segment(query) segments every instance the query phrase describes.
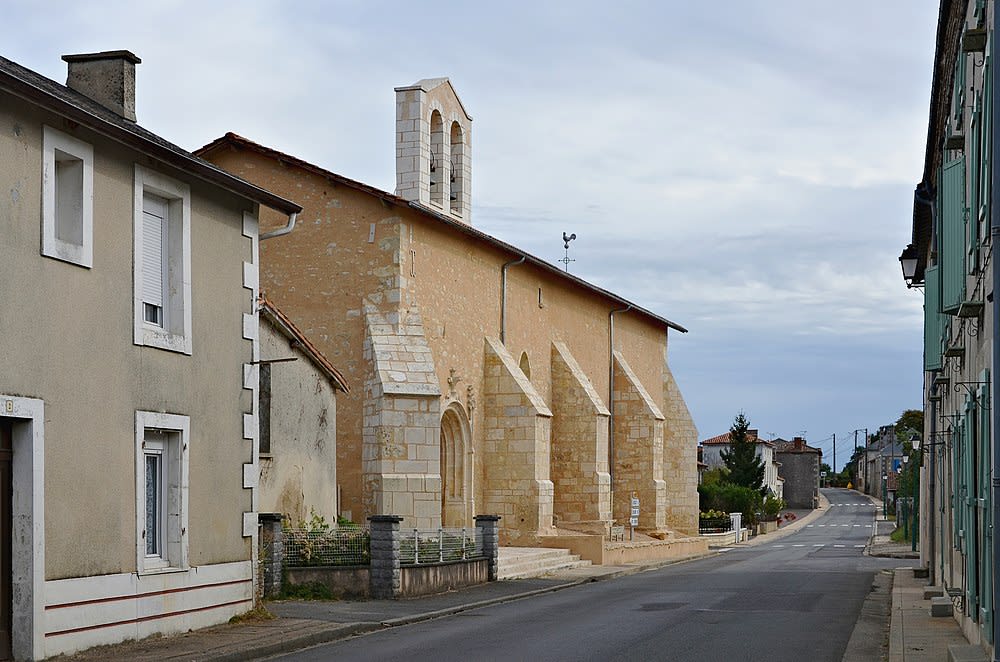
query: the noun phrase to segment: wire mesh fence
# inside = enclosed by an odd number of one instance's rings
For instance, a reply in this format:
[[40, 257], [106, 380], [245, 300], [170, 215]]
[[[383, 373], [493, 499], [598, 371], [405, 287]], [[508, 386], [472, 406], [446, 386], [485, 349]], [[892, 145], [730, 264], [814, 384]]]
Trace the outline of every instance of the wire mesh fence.
[[287, 567], [368, 565], [370, 561], [370, 532], [366, 527], [339, 527], [331, 529], [320, 530], [298, 529], [284, 529], [284, 558]]
[[400, 552], [400, 565], [414, 565], [485, 558], [481, 532], [477, 529], [450, 529], [440, 528], [431, 530], [412, 529], [401, 531]]

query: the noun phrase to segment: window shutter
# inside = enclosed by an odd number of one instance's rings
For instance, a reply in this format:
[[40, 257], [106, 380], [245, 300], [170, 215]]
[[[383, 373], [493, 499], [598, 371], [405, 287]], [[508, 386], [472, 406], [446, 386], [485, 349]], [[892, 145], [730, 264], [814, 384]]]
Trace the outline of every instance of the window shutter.
[[951, 496], [953, 532], [953, 546], [955, 550], [962, 550], [964, 533], [962, 525], [962, 516], [964, 509], [961, 503], [961, 479], [963, 475], [962, 455], [964, 448], [962, 441], [963, 430], [961, 421], [956, 421], [952, 434], [952, 464], [951, 487]]
[[979, 257], [979, 239], [980, 235], [978, 198], [980, 181], [977, 176], [980, 159], [979, 155], [982, 130], [982, 117], [979, 98], [977, 99], [971, 122], [971, 128], [972, 136], [968, 143], [971, 149], [970, 160], [970, 184], [969, 188], [970, 198], [966, 213], [967, 243], [967, 259], [968, 273], [973, 275], [977, 272]]
[[975, 167], [979, 170], [980, 180], [979, 188], [981, 195], [978, 201], [983, 213], [975, 212], [984, 220], [983, 237], [989, 232], [991, 176], [990, 171], [990, 163], [992, 144], [991, 140], [992, 136], [991, 116], [993, 103], [991, 87], [990, 61], [988, 55], [984, 67], [984, 87], [983, 92], [982, 123], [979, 161]]
[[955, 313], [962, 302], [965, 292], [965, 249], [964, 158], [960, 157], [944, 166], [939, 194], [942, 198], [942, 217], [940, 226], [941, 250], [940, 262], [942, 283], [942, 311], [951, 314]]
[[942, 366], [942, 318], [940, 312], [940, 285], [939, 268], [936, 266], [927, 268], [925, 272], [924, 335], [924, 370], [939, 370]]
[[[979, 391], [979, 435], [980, 461], [979, 465], [980, 509], [983, 529], [981, 558], [985, 561], [992, 558], [992, 538], [993, 534], [992, 515], [990, 422], [990, 393], [989, 386], [990, 372], [986, 369], [980, 376], [981, 387]], [[984, 562], [980, 564], [982, 590], [980, 599], [981, 617], [987, 639], [992, 643], [993, 593], [992, 589], [993, 583], [992, 562]]]
[[976, 512], [975, 473], [975, 421], [977, 416], [975, 401], [971, 396], [966, 399], [964, 415], [962, 442], [964, 446], [963, 455], [962, 499], [964, 539], [963, 550], [965, 554], [968, 613], [975, 619], [978, 609], [977, 572], [978, 532]]
[[163, 199], [148, 194], [144, 196], [143, 211], [142, 262], [142, 301], [162, 308], [163, 304], [164, 276], [164, 233], [167, 216], [167, 205]]

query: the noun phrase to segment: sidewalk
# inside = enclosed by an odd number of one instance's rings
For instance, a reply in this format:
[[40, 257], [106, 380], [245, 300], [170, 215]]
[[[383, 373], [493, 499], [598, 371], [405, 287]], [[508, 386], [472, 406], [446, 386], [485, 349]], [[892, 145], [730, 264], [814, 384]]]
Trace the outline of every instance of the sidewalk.
[[[892, 599], [889, 639], [889, 662], [939, 662], [950, 659], [947, 651], [950, 645], [968, 646], [969, 644], [953, 617], [931, 617], [930, 612], [930, 601], [922, 598], [926, 580], [915, 578], [912, 569], [898, 569], [893, 572]], [[984, 654], [981, 659], [986, 659]]]

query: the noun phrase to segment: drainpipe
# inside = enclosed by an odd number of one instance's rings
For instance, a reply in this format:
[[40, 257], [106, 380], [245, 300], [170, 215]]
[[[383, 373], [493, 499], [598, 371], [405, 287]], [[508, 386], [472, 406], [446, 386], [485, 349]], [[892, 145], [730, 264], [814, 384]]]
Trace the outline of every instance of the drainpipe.
[[291, 233], [295, 226], [297, 217], [297, 213], [289, 214], [287, 223], [284, 227], [259, 235], [259, 241], [261, 241], [284, 235]]
[[500, 343], [505, 345], [506, 317], [506, 305], [507, 283], [507, 271], [509, 267], [519, 265], [526, 261], [526, 256], [522, 256], [521, 258], [507, 262], [502, 266], [501, 275], [501, 305], [500, 328]]
[[[1000, 273], [994, 256], [991, 260], [993, 302], [992, 309], [991, 367], [992, 371], [991, 407], [992, 419], [992, 481], [991, 492], [994, 530], [992, 534], [993, 592], [993, 662], [1000, 662], [1000, 619], [995, 615], [1000, 594], [997, 590], [1000, 580], [998, 561], [1000, 557], [1000, 533], [994, 529], [1000, 520], [1000, 444], [997, 440], [1000, 432], [1000, 410], [997, 395], [1000, 384], [1000, 308], [995, 296], [1000, 296]], [[997, 166], [1000, 158], [1000, 141], [994, 138], [991, 142], [990, 164], [991, 168], [990, 197], [990, 224], [991, 246], [995, 248], [1000, 240], [1000, 170]], [[997, 91], [1000, 87], [1000, 67], [994, 62], [991, 68], [991, 121], [994, 128], [1000, 120], [1000, 104], [996, 103]], [[995, 55], [994, 41], [1000, 32], [1000, 17], [995, 2], [992, 8], [992, 24], [988, 41]]]
[[[929, 585], [934, 586], [936, 582], [935, 562], [936, 534], [935, 524], [936, 514], [935, 508], [936, 484], [935, 478], [937, 447], [930, 444], [936, 443], [936, 400], [930, 400], [930, 439], [924, 442], [925, 452], [929, 451], [928, 492], [928, 504], [927, 508], [928, 518], [928, 559]], [[932, 385], [932, 393], [937, 389]]]
[[609, 464], [609, 488], [611, 500], [612, 518], [614, 518], [614, 488], [615, 484], [614, 477], [614, 415], [615, 411], [614, 390], [614, 336], [614, 317], [616, 313], [625, 313], [632, 309], [632, 305], [628, 304], [623, 308], [610, 311], [609, 316], [609, 396], [608, 400], [609, 418], [608, 424], [609, 444], [608, 448]]

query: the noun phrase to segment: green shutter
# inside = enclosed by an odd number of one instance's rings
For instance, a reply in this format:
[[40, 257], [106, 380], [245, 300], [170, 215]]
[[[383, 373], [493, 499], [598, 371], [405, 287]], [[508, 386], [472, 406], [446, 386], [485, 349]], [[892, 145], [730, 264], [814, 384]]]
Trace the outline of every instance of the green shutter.
[[980, 206], [975, 212], [985, 225], [980, 236], [985, 236], [989, 231], [990, 193], [991, 187], [990, 174], [991, 142], [992, 134], [991, 117], [993, 101], [991, 92], [990, 67], [989, 57], [987, 56], [984, 66], [984, 81], [980, 147], [979, 152], [979, 160], [976, 166], [979, 177], [979, 190], [981, 194], [977, 201]]
[[979, 257], [979, 240], [980, 234], [978, 205], [980, 178], [978, 177], [980, 144], [982, 131], [982, 119], [980, 109], [980, 99], [977, 97], [971, 123], [971, 129], [972, 137], [969, 143], [971, 151], [969, 162], [970, 166], [970, 184], [969, 188], [970, 198], [967, 211], [965, 214], [967, 234], [967, 265], [969, 275], [977, 272]]
[[939, 230], [941, 243], [941, 253], [939, 262], [942, 280], [942, 311], [951, 314], [956, 313], [964, 298], [965, 282], [965, 243], [964, 158], [960, 157], [944, 166], [939, 194], [942, 199], [942, 216]]
[[956, 60], [954, 76], [953, 99], [953, 103], [952, 107], [953, 111], [954, 124], [961, 130], [963, 123], [963, 114], [965, 87], [966, 69], [966, 58], [964, 53], [960, 52]]
[[942, 317], [940, 313], [940, 285], [939, 270], [937, 266], [927, 268], [925, 272], [924, 305], [924, 370], [939, 370], [942, 366]]
[[951, 492], [953, 535], [953, 547], [957, 550], [963, 550], [964, 532], [962, 518], [964, 511], [962, 504], [961, 486], [963, 471], [962, 457], [964, 449], [963, 436], [963, 426], [961, 420], [956, 420], [952, 434], [952, 463]]
[[978, 620], [978, 565], [977, 556], [979, 549], [979, 533], [977, 523], [977, 492], [975, 488], [975, 427], [976, 415], [975, 400], [970, 396], [966, 401], [963, 417], [963, 474], [962, 497], [964, 540], [963, 551], [965, 555], [965, 564], [967, 612], [973, 620]]

